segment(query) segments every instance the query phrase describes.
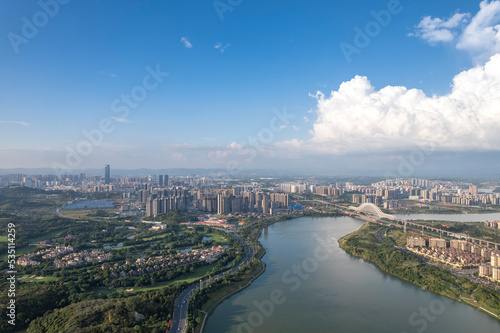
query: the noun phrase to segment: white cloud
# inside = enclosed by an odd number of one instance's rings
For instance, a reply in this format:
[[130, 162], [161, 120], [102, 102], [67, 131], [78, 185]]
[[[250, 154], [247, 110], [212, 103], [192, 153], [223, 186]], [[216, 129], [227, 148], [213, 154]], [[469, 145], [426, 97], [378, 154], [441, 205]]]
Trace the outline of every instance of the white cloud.
[[29, 127], [30, 125], [29, 123], [20, 121], [0, 121], [0, 124], [9, 124], [20, 125], [25, 127]]
[[184, 154], [180, 153], [173, 153], [171, 156], [174, 160], [179, 161], [187, 161], [187, 157]]
[[219, 49], [222, 54], [225, 50], [227, 48], [231, 45], [229, 44], [227, 44], [223, 45], [222, 43], [218, 42], [217, 42], [214, 47], [215, 49]]
[[121, 123], [131, 123], [133, 122], [125, 118], [122, 118], [110, 116], [109, 118], [110, 118], [115, 121]]
[[181, 40], [181, 41], [187, 49], [188, 48], [192, 48], [193, 46], [188, 40], [186, 37], [182, 37]]
[[114, 78], [116, 78], [118, 75], [114, 73], [110, 72], [107, 72], [102, 70], [98, 72], [100, 73], [99, 74], [108, 76]]
[[491, 56], [500, 52], [500, 0], [485, 0], [480, 3], [480, 9], [469, 21], [470, 13], [458, 13], [448, 19], [432, 18], [429, 16], [425, 17], [416, 27], [415, 32], [408, 35], [418, 37], [432, 45], [440, 43], [453, 42], [457, 49], [469, 52], [472, 56], [476, 63], [481, 64], [487, 61]]
[[300, 146], [307, 152], [344, 154], [349, 152], [392, 151], [415, 149], [417, 145], [435, 144], [438, 150], [453, 151], [476, 150], [500, 150], [500, 107], [500, 54], [493, 57], [483, 66], [477, 66], [455, 76], [451, 93], [443, 96], [427, 96], [423, 91], [399, 86], [388, 86], [377, 91], [366, 77], [358, 76], [348, 82], [342, 83], [338, 91], [333, 91], [329, 97], [320, 92], [315, 95], [317, 99], [317, 119], [312, 130], [313, 138], [307, 141], [295, 140], [279, 143], [277, 147], [295, 149]]
[[305, 123], [307, 123], [311, 120], [306, 116], [304, 116], [303, 118]]
[[438, 18], [431, 18], [430, 16], [424, 17], [416, 27], [415, 32], [409, 35], [418, 37], [432, 45], [434, 45], [440, 42], [451, 42], [455, 37], [456, 32], [454, 30], [467, 22], [470, 15], [469, 13], [458, 13], [446, 20]]
[[487, 59], [492, 55], [500, 52], [500, 1], [483, 1], [480, 5], [480, 10], [473, 18], [468, 26], [464, 30], [457, 44], [458, 49], [466, 50], [472, 52], [478, 59], [483, 61]]

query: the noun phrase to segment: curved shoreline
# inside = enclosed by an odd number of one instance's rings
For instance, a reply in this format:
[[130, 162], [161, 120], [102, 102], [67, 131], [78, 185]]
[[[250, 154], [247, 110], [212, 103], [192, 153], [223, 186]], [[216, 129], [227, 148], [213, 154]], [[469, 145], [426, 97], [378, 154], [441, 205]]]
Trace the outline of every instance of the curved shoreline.
[[[204, 318], [200, 329], [200, 333], [203, 333], [205, 326], [206, 322], [217, 307], [230, 297], [240, 292], [248, 287], [259, 277], [264, 273], [267, 267], [267, 265], [259, 259], [259, 262], [263, 265], [262, 270], [257, 274], [244, 286], [239, 289], [232, 292], [226, 295], [220, 299], [210, 307], [206, 313]], [[266, 253], [264, 252], [263, 256]]]
[[[449, 295], [435, 291], [427, 289], [426, 286], [420, 285], [402, 277], [395, 274], [389, 270], [385, 269], [373, 261], [360, 255], [357, 255], [345, 248], [345, 244], [349, 238], [360, 232], [367, 224], [368, 226], [370, 222], [366, 222], [361, 228], [346, 235], [342, 237], [338, 240], [339, 246], [343, 251], [352, 256], [356, 258], [360, 258], [369, 263], [374, 265], [378, 269], [384, 273], [388, 274], [393, 277], [417, 287], [421, 288], [425, 291], [428, 291], [440, 296], [448, 298], [458, 302], [459, 303], [466, 304], [487, 314], [495, 319], [500, 320], [500, 316], [493, 313], [485, 309], [481, 306], [472, 304], [462, 299], [462, 296], [456, 297], [452, 297]], [[394, 248], [394, 251], [398, 251], [403, 253], [404, 252]], [[438, 270], [446, 271], [439, 267]]]
[[[307, 216], [297, 216], [264, 224], [266, 225], [259, 226], [257, 233], [258, 237], [254, 240], [264, 251], [257, 259], [263, 266], [262, 270], [243, 287], [226, 295], [215, 303], [205, 314], [200, 332], [203, 332], [209, 319], [219, 305], [232, 296], [247, 288], [254, 281], [266, 271], [266, 264], [261, 259], [265, 254], [262, 244], [259, 239], [260, 239], [263, 229], [279, 222], [298, 219], [302, 217], [309, 217]], [[359, 232], [370, 222], [365, 222], [360, 228], [341, 237], [338, 241], [339, 247], [346, 253], [354, 257], [363, 259], [364, 260], [375, 266], [384, 273], [417, 287], [423, 288], [423, 286], [396, 275], [392, 272], [381, 267], [377, 263], [365, 258], [362, 256], [351, 253], [342, 246], [345, 239], [350, 237]], [[500, 317], [479, 305], [475, 305], [468, 302], [460, 297], [452, 297], [448, 295], [431, 290], [425, 289], [425, 291], [430, 291], [434, 294], [446, 297], [460, 303], [469, 305], [495, 319], [500, 320]], [[394, 248], [394, 251], [402, 252], [395, 248]], [[340, 217], [338, 216], [329, 216], [332, 217]], [[442, 271], [442, 268], [438, 269]]]
[[[332, 217], [339, 217], [344, 215], [338, 214], [324, 214], [327, 216], [309, 216], [305, 215], [295, 216], [284, 216], [283, 215], [284, 219], [274, 221], [270, 221], [263, 225], [258, 226], [256, 233], [259, 236], [254, 240], [262, 250], [262, 254], [258, 258], [256, 257], [263, 266], [262, 270], [256, 275], [243, 287], [224, 296], [210, 307], [210, 308], [205, 315], [199, 332], [203, 333], [205, 328], [206, 322], [210, 317], [219, 305], [232, 296], [247, 288], [259, 277], [266, 271], [267, 265], [261, 260], [266, 253], [266, 249], [262, 245], [259, 239], [262, 233], [263, 229], [277, 223], [298, 219], [305, 217], [321, 218]], [[252, 226], [248, 227], [251, 228]]]

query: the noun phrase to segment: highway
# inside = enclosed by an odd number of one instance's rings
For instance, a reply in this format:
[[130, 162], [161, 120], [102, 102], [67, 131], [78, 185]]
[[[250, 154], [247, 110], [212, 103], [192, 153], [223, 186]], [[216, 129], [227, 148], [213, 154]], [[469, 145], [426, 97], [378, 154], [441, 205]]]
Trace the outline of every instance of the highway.
[[167, 330], [167, 333], [183, 333], [187, 331], [187, 321], [189, 301], [192, 294], [196, 292], [200, 287], [200, 286], [219, 279], [227, 275], [233, 274], [250, 261], [251, 261], [254, 256], [254, 250], [246, 241], [232, 232], [227, 232], [227, 234], [238, 240], [243, 246], [245, 251], [245, 255], [239, 263], [229, 270], [201, 281], [194, 283], [185, 289], [176, 299], [174, 303], [174, 312], [170, 330]]

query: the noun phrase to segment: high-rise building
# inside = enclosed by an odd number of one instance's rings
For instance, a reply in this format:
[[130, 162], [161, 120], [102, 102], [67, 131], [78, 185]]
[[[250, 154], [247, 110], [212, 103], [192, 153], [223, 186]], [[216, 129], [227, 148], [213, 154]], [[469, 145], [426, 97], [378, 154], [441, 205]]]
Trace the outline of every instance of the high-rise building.
[[105, 166], [105, 184], [110, 184], [111, 180], [110, 179], [110, 165], [108, 164], [106, 165]]
[[162, 187], [164, 186], [164, 179], [163, 175], [159, 175], [159, 186]]
[[429, 240], [429, 247], [435, 247], [446, 248], [446, 240], [437, 238], [432, 238], [430, 239]]
[[474, 185], [470, 185], [472, 186], [469, 186], [469, 192], [474, 195], [477, 195], [478, 193], [478, 187]]
[[408, 237], [407, 240], [407, 245], [410, 246], [424, 247], [426, 246], [426, 242], [425, 238], [417, 237]]

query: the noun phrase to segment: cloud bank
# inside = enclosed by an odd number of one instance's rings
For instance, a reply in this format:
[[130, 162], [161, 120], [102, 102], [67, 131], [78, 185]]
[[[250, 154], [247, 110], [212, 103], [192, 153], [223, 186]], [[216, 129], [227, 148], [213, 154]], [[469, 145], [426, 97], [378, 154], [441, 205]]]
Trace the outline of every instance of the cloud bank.
[[401, 86], [390, 86], [377, 90], [373, 87], [367, 77], [357, 76], [350, 81], [342, 83], [339, 89], [326, 96], [320, 92], [314, 96], [317, 100], [317, 118], [312, 131], [313, 138], [307, 141], [293, 140], [276, 144], [281, 148], [287, 147], [296, 149], [301, 147], [311, 152], [342, 154], [373, 151], [384, 152], [408, 150], [415, 149], [416, 145], [434, 145], [438, 150], [451, 151], [482, 150], [500, 150], [500, 55], [493, 56], [486, 64], [462, 72], [453, 79], [452, 91], [448, 95], [440, 96], [428, 96], [421, 90], [408, 88]]

